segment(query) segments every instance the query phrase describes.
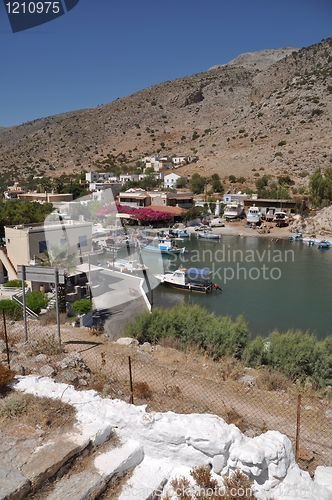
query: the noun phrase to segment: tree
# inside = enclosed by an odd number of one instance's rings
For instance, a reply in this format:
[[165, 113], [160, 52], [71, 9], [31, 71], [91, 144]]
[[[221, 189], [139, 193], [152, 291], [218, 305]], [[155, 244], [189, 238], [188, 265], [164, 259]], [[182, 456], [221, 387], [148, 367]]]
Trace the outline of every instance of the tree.
[[205, 179], [197, 173], [194, 173], [189, 181], [190, 187], [194, 194], [199, 194], [204, 192], [205, 183], [206, 183]]
[[315, 171], [310, 178], [309, 183], [310, 194], [314, 203], [320, 206], [324, 199], [331, 201], [332, 199], [332, 169], [330, 168], [326, 169], [325, 175], [322, 174], [320, 166]]
[[211, 176], [210, 181], [212, 189], [214, 192], [221, 193], [223, 192], [223, 186], [220, 179], [219, 175], [216, 173]]
[[181, 178], [177, 179], [176, 184], [176, 188], [180, 189], [185, 187], [186, 186], [188, 181], [187, 180], [185, 177], [179, 177]]

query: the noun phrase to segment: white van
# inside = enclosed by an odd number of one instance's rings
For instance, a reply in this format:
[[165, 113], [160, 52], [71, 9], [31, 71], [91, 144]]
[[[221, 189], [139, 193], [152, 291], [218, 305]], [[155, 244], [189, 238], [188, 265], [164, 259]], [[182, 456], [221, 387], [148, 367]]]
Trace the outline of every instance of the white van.
[[225, 226], [224, 221], [220, 218], [215, 218], [217, 219], [212, 219], [210, 223], [210, 227], [223, 227]]

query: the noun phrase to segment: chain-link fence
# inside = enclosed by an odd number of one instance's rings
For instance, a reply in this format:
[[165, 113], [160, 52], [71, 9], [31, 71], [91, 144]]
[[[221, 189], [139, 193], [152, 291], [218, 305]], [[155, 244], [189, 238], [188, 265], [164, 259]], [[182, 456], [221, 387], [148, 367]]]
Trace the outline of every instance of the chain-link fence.
[[[210, 413], [219, 415], [229, 423], [233, 423], [250, 438], [270, 430], [276, 430], [288, 436], [292, 442], [300, 466], [310, 472], [314, 471], [318, 465], [332, 466], [332, 400], [327, 396], [320, 396], [308, 387], [301, 389], [283, 378], [271, 380], [269, 372], [246, 369], [237, 361], [230, 359], [214, 362], [208, 358], [200, 356], [194, 351], [182, 352], [169, 347], [153, 346], [149, 344], [139, 345], [134, 341], [123, 344], [112, 341], [102, 333], [87, 329], [75, 328], [69, 325], [61, 325], [61, 350], [59, 346], [58, 330], [56, 324], [43, 324], [43, 320], [28, 319], [26, 330], [22, 321], [1, 320], [2, 362], [6, 362], [20, 374], [37, 373], [53, 376], [56, 380], [70, 382], [80, 389], [93, 388], [106, 397], [122, 399], [136, 405], [147, 404], [147, 411], [187, 413]], [[72, 354], [76, 356], [76, 365], [71, 367], [75, 373], [68, 379], [68, 365], [65, 379], [62, 375], [58, 361]], [[44, 353], [46, 357], [37, 359], [40, 353]]]

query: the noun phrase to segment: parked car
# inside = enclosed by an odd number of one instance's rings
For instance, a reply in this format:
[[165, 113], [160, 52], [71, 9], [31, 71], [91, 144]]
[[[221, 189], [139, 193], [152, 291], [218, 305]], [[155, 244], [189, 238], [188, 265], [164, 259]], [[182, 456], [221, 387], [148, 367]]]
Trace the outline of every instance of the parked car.
[[225, 225], [224, 221], [220, 218], [215, 218], [217, 219], [213, 219], [210, 224], [210, 227], [224, 227]]

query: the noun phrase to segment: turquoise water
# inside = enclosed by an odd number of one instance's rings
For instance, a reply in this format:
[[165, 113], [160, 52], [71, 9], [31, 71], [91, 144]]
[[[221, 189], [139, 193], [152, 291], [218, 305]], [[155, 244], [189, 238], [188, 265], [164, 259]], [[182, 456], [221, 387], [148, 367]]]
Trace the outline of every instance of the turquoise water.
[[[174, 270], [180, 267], [207, 267], [213, 270], [213, 281], [223, 288], [223, 292], [208, 294], [202, 294], [183, 292], [159, 285], [154, 291], [154, 305], [167, 308], [184, 301], [205, 306], [208, 310], [218, 315], [228, 315], [234, 319], [239, 315], [243, 315], [253, 336], [259, 334], [266, 336], [274, 329], [284, 332], [290, 329], [299, 329], [317, 334], [320, 339], [332, 334], [332, 310], [331, 306], [332, 288], [332, 249], [324, 250], [308, 246], [302, 242], [291, 242], [284, 240], [273, 242], [261, 238], [224, 236], [218, 241], [199, 240], [194, 236], [184, 243], [188, 251], [182, 257], [162, 258], [166, 270]], [[152, 269], [154, 256], [146, 256], [145, 261]]]

